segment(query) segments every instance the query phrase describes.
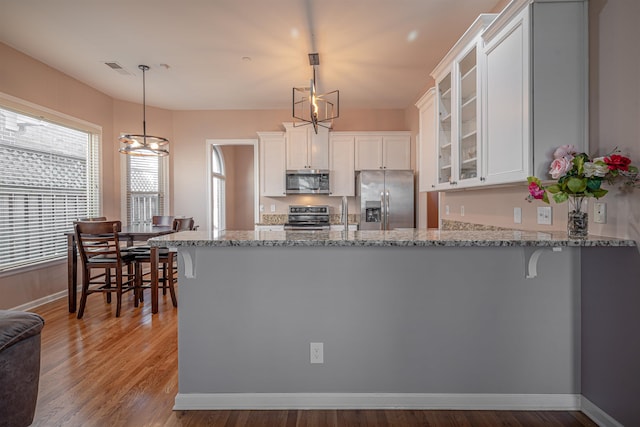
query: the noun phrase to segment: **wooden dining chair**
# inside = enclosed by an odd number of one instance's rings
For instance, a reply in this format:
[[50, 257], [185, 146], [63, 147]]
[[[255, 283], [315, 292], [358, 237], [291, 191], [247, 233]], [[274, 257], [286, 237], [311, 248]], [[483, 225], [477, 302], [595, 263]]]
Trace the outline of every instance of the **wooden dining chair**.
[[199, 227], [196, 226], [192, 217], [177, 217], [179, 218], [174, 218], [173, 223], [173, 227], [174, 231], [178, 232], [179, 231], [184, 231], [195, 230]]
[[157, 226], [173, 226], [174, 216], [156, 215], [152, 217], [152, 225]]
[[93, 221], [105, 221], [108, 219], [105, 217], [86, 217], [84, 218], [79, 218], [78, 221], [84, 221], [82, 222]]
[[[118, 233], [121, 229], [121, 221], [79, 221], [74, 223], [74, 229], [82, 266], [82, 288], [80, 304], [77, 315], [78, 319], [82, 319], [88, 295], [95, 293], [106, 293], [108, 303], [112, 293], [116, 293], [116, 317], [120, 316], [123, 294], [129, 291], [136, 293], [135, 258], [133, 254], [121, 251]], [[138, 305], [137, 294], [134, 303], [137, 308]], [[100, 270], [99, 274], [92, 273], [96, 269]]]

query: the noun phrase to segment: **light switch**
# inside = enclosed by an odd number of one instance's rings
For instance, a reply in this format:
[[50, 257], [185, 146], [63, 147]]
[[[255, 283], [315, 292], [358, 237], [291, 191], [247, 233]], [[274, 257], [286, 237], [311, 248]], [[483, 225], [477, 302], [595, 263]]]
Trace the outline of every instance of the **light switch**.
[[603, 224], [606, 223], [606, 203], [602, 202], [596, 202], [594, 205], [594, 223], [599, 223]]

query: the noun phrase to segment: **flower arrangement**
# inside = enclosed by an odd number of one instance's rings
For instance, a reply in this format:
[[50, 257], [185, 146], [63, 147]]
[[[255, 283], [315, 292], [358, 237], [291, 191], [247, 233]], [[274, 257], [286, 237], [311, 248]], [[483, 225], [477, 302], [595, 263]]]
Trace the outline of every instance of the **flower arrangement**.
[[601, 157], [592, 158], [585, 153], [578, 153], [573, 145], [564, 145], [557, 148], [554, 153], [554, 159], [551, 163], [549, 173], [556, 183], [548, 186], [543, 186], [541, 180], [533, 176], [527, 178], [529, 185], [529, 194], [526, 199], [530, 202], [535, 199], [549, 203], [548, 193], [552, 194], [553, 199], [557, 204], [566, 201], [570, 196], [583, 197], [593, 197], [598, 199], [606, 195], [608, 190], [601, 188], [602, 182], [612, 183], [621, 177], [626, 179], [625, 185], [635, 187], [639, 186], [640, 181], [638, 167], [631, 165], [630, 158], [620, 155], [617, 149], [611, 154]]

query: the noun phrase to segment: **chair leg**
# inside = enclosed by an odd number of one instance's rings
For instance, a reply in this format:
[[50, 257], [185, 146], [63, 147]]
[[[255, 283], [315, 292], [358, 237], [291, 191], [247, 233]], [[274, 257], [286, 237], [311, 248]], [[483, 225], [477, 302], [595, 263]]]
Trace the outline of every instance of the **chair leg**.
[[122, 272], [118, 270], [117, 272], [116, 270], [116, 298], [117, 302], [116, 307], [116, 317], [120, 316], [122, 301]]
[[166, 288], [168, 285], [173, 306], [177, 308], [177, 300], [175, 292], [174, 283], [173, 260], [174, 257], [172, 253], [169, 257], [168, 268], [167, 267], [168, 273], [167, 281], [165, 282], [165, 286], [164, 290], [166, 295]]
[[167, 275], [168, 277], [167, 268], [167, 264], [165, 263], [164, 262], [162, 266], [163, 270], [163, 282], [162, 291], [163, 295], [166, 295], [167, 289]]
[[77, 315], [77, 319], [81, 319], [85, 308], [89, 285], [89, 277], [90, 271], [84, 267], [83, 272], [83, 280], [81, 294], [81, 298], [79, 306]]
[[[105, 271], [105, 286], [107, 289], [111, 288], [111, 268], [106, 268]], [[111, 303], [111, 292], [107, 292], [106, 295], [106, 299], [107, 303]]]

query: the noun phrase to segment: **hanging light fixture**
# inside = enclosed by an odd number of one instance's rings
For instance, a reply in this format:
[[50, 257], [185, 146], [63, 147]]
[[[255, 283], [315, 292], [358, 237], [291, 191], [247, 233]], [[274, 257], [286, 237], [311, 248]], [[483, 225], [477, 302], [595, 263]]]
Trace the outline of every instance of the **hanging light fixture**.
[[138, 68], [143, 72], [143, 134], [122, 134], [118, 140], [125, 145], [119, 149], [120, 153], [139, 156], [167, 156], [169, 153], [165, 146], [170, 142], [166, 138], [148, 135], [146, 131], [146, 98], [145, 73], [150, 67], [146, 65], [139, 65]]
[[294, 122], [294, 126], [299, 126], [312, 124], [316, 135], [318, 132], [318, 125], [330, 129], [332, 128], [332, 120], [339, 117], [339, 90], [335, 90], [324, 94], [317, 94], [316, 73], [316, 68], [319, 64], [319, 53], [308, 54], [313, 73], [309, 87], [294, 87], [292, 93], [293, 93], [292, 102], [293, 117], [303, 123]]

